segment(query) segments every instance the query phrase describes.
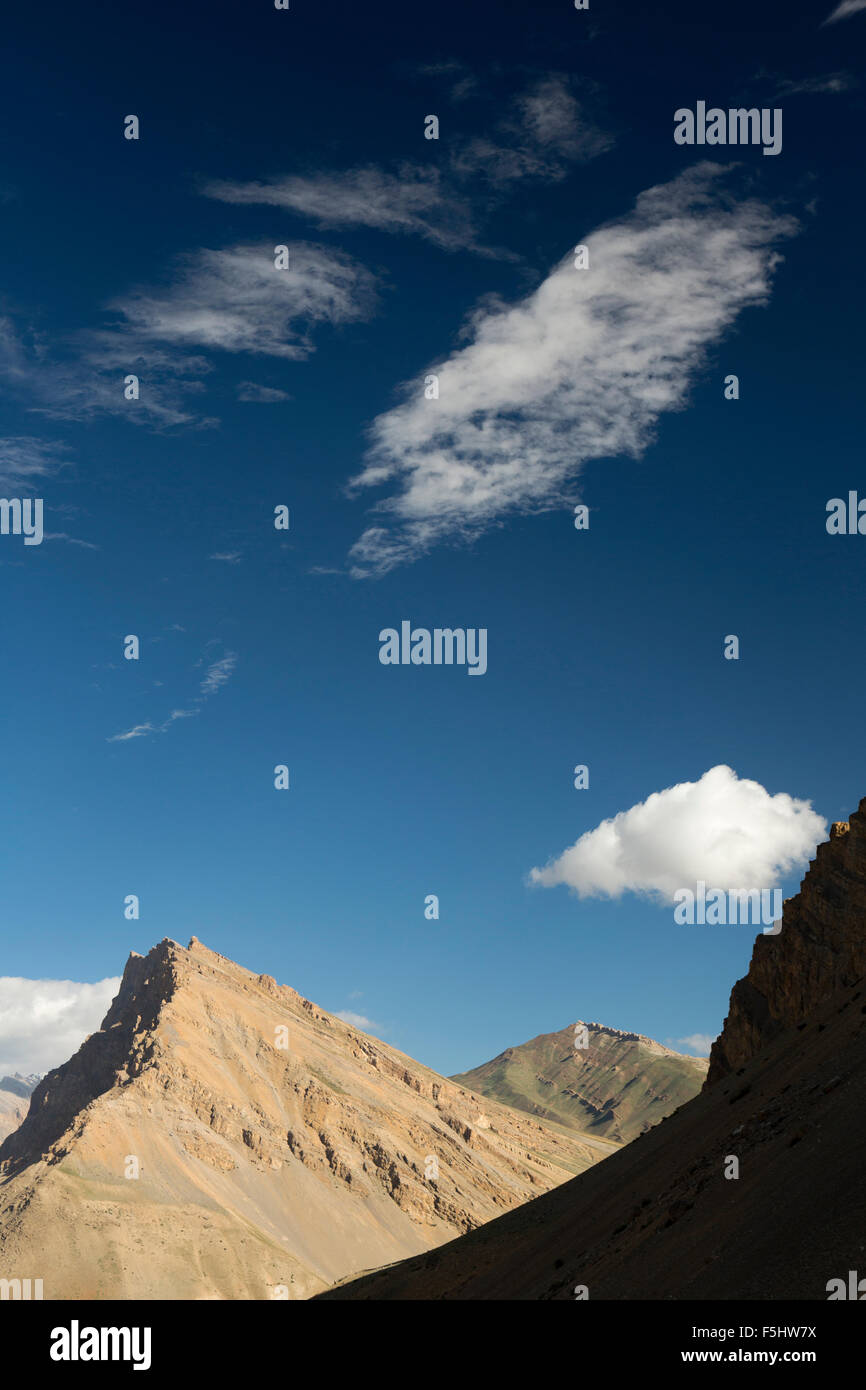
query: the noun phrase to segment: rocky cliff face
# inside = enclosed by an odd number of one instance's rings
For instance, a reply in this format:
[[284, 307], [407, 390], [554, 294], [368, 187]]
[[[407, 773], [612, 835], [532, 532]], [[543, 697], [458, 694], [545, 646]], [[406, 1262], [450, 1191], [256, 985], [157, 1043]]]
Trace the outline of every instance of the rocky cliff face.
[[724, 1029], [712, 1048], [705, 1090], [745, 1064], [784, 1029], [801, 1026], [820, 1003], [866, 974], [866, 797], [848, 822], [834, 823], [829, 841], [820, 845], [797, 895], [784, 903], [781, 933], [757, 937], [748, 974], [734, 985]]
[[476, 1095], [329, 1014], [288, 986], [239, 966], [193, 939], [188, 950], [166, 939], [144, 957], [131, 955], [119, 991], [102, 1025], [66, 1064], [48, 1074], [34, 1090], [28, 1116], [0, 1148], [0, 1277], [42, 1277], [48, 1298], [301, 1298], [348, 1274], [431, 1248], [558, 1184], [600, 1159], [599, 1149]]

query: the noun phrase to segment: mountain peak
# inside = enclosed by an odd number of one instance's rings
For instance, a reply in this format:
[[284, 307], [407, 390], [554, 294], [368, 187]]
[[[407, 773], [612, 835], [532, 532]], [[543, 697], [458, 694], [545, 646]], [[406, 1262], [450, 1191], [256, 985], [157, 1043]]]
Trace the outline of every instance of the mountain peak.
[[[300, 1298], [356, 1271], [434, 1247], [551, 1188], [598, 1161], [604, 1147], [478, 1096], [329, 1013], [270, 975], [250, 971], [193, 938], [187, 948], [166, 937], [144, 956], [129, 954], [119, 989], [100, 1027], [65, 1065], [49, 1073], [34, 1090], [29, 1115], [0, 1148], [5, 1219], [0, 1232], [5, 1269], [13, 1268], [15, 1252], [40, 1252], [41, 1267], [54, 1271], [45, 1297], [269, 1297], [277, 1284]], [[157, 1263], [134, 1258], [138, 1248], [160, 1248]]]
[[[558, 1031], [540, 1035], [516, 1047], [510, 1047], [489, 1062], [452, 1078], [457, 1082], [548, 1122], [554, 1122], [614, 1145], [627, 1142], [650, 1128], [699, 1091], [708, 1066], [704, 1059], [679, 1054], [650, 1038], [596, 1022], [577, 1021]], [[587, 1030], [585, 1048], [577, 1030]]]

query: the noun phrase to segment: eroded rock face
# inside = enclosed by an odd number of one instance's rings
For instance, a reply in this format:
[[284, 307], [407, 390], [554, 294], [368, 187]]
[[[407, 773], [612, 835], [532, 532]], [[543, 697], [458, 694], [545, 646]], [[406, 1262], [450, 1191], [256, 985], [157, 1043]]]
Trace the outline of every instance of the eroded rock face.
[[820, 845], [797, 895], [784, 903], [781, 933], [775, 936], [761, 934], [756, 940], [748, 974], [734, 985], [724, 1029], [712, 1048], [705, 1090], [745, 1064], [784, 1029], [799, 1026], [822, 1001], [866, 975], [866, 797], [848, 822], [833, 823], [829, 841]]

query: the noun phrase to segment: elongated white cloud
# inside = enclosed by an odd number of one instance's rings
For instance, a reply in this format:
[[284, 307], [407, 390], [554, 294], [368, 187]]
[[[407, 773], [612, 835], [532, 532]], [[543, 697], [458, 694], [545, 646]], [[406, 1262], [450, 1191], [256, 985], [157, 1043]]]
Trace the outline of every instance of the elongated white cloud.
[[438, 169], [405, 163], [394, 174], [370, 165], [345, 172], [319, 173], [308, 176], [286, 176], [263, 182], [241, 183], [218, 179], [205, 185], [204, 192], [210, 197], [233, 204], [260, 204], [286, 208], [315, 221], [319, 227], [334, 228], [357, 225], [389, 232], [421, 235], [448, 250], [474, 246], [476, 233], [468, 201], [445, 187]]
[[811, 803], [783, 793], [772, 795], [756, 781], [740, 779], [730, 767], [721, 764], [707, 771], [697, 782], [683, 782], [655, 794], [581, 836], [576, 843], [542, 869], [532, 868], [530, 881], [545, 887], [566, 884], [581, 897], [619, 898], [625, 892], [647, 895], [672, 903], [675, 892], [702, 881], [715, 890], [773, 888], [792, 868], [804, 864], [827, 833], [827, 822], [812, 809]]
[[[639, 454], [651, 443], [660, 414], [683, 406], [691, 381], [707, 353], [745, 308], [767, 302], [780, 239], [793, 234], [798, 224], [755, 199], [738, 201], [727, 193], [724, 166], [706, 162], [640, 195], [634, 212], [581, 239], [589, 250], [589, 269], [577, 269], [569, 254], [531, 295], [511, 306], [484, 305], [472, 320], [473, 341], [427, 369], [404, 388], [405, 402], [375, 419], [366, 469], [350, 485], [356, 489], [392, 484], [400, 490], [377, 505], [385, 521], [366, 530], [350, 551], [351, 572], [357, 577], [384, 572], [415, 559], [441, 540], [471, 537], [510, 514], [559, 507], [587, 459]], [[425, 399], [424, 376], [437, 374], [439, 399]]]
[[830, 14], [824, 21], [825, 25], [840, 21], [861, 12], [866, 9], [866, 0], [843, 0]]
[[8, 1073], [44, 1073], [69, 1059], [89, 1034], [97, 1030], [120, 985], [120, 977], [107, 978], [95, 983], [81, 983], [67, 980], [0, 977], [0, 1075]]

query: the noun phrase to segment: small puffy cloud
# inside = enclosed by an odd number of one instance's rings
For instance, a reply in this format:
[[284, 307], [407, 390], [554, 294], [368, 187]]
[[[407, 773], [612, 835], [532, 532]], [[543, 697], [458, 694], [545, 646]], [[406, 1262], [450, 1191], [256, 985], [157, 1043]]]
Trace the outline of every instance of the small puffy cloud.
[[740, 779], [730, 767], [721, 764], [707, 771], [698, 781], [681, 783], [661, 791], [584, 834], [569, 848], [543, 868], [531, 869], [530, 882], [546, 887], [565, 884], [582, 897], [619, 898], [626, 892], [650, 896], [661, 902], [672, 902], [677, 890], [694, 886], [699, 880], [718, 890], [772, 888], [791, 870], [804, 864], [827, 833], [827, 822], [812, 809], [811, 803], [783, 793], [772, 795], [756, 781]]
[[673, 1040], [675, 1044], [684, 1047], [691, 1053], [700, 1057], [708, 1057], [715, 1039], [713, 1035], [698, 1033]]
[[866, 0], [843, 0], [830, 14], [825, 20], [824, 24], [831, 24], [851, 17], [856, 14], [866, 10]]
[[235, 551], [229, 552], [219, 552], [211, 554], [209, 558], [215, 561], [219, 561], [233, 565], [241, 562], [242, 558], [242, 552]]
[[[441, 541], [468, 540], [510, 515], [547, 511], [573, 500], [575, 482], [586, 460], [640, 456], [652, 442], [660, 415], [684, 407], [691, 382], [714, 346], [746, 308], [768, 302], [779, 240], [794, 233], [797, 223], [756, 199], [736, 199], [727, 188], [728, 169], [707, 161], [640, 195], [634, 211], [579, 240], [589, 248], [589, 269], [576, 269], [571, 253], [556, 266], [533, 293], [510, 305], [486, 301], [472, 317], [469, 343], [420, 372], [403, 388], [404, 401], [374, 420], [366, 467], [350, 484], [351, 489], [392, 486], [374, 508], [382, 520], [367, 528], [349, 552], [354, 577], [378, 575], [415, 560]], [[428, 371], [439, 377], [439, 399], [426, 400], [421, 384]]]
[[380, 1035], [385, 1031], [383, 1027], [362, 1015], [350, 1010], [336, 1011], [335, 1016], [347, 1024], [363, 1031]]
[[96, 983], [81, 983], [65, 980], [0, 977], [0, 1073], [43, 1073], [60, 1065], [71, 1057], [89, 1034], [98, 1030], [112, 1000], [118, 992], [120, 981], [119, 977], [106, 978]]

